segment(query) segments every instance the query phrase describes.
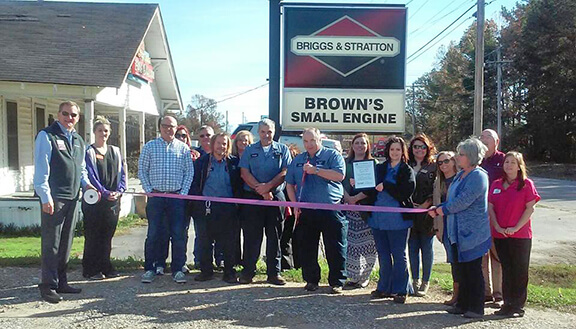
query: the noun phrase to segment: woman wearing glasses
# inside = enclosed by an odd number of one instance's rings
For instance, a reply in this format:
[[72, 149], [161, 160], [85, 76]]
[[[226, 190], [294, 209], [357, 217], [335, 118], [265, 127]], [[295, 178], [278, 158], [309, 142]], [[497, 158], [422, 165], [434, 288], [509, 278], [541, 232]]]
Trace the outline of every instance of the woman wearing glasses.
[[532, 239], [531, 218], [535, 204], [541, 199], [533, 183], [527, 176], [525, 163], [522, 154], [518, 152], [508, 152], [505, 157], [503, 166], [504, 172], [504, 177], [494, 181], [491, 186], [488, 201], [489, 212], [492, 225], [492, 234], [497, 252], [502, 264], [503, 279], [502, 284], [504, 305], [495, 314], [510, 317], [523, 317], [527, 295], [528, 273]]
[[85, 231], [85, 241], [83, 257], [83, 276], [95, 280], [119, 276], [110, 261], [111, 243], [118, 222], [120, 207], [119, 200], [127, 185], [126, 180], [126, 171], [119, 147], [106, 144], [111, 132], [110, 122], [105, 117], [97, 116], [94, 123], [93, 130], [96, 142], [87, 148], [85, 158], [89, 179], [92, 185], [97, 189], [101, 196], [101, 200], [95, 204], [82, 203], [82, 210], [84, 215]]
[[471, 138], [459, 143], [457, 150], [457, 164], [462, 170], [456, 174], [448, 190], [447, 201], [430, 209], [429, 214], [432, 218], [447, 215], [447, 239], [452, 249], [449, 255], [455, 257], [450, 260], [460, 274], [459, 292], [456, 304], [446, 311], [452, 314], [462, 314], [467, 318], [482, 318], [484, 314], [484, 281], [482, 271], [482, 256], [491, 248], [491, 237], [487, 206], [488, 188], [488, 176], [485, 170], [479, 167], [487, 148], [478, 138]]
[[[427, 295], [433, 262], [433, 239], [434, 235], [433, 224], [427, 213], [422, 213], [414, 215], [414, 224], [410, 232], [410, 237], [408, 242], [410, 265], [413, 283], [414, 294], [421, 297]], [[411, 140], [409, 148], [409, 164], [415, 172], [416, 178], [416, 189], [412, 197], [415, 208], [427, 209], [432, 205], [433, 187], [436, 176], [436, 165], [434, 161], [434, 157], [436, 150], [433, 142], [424, 134], [420, 133]], [[422, 282], [420, 282], [420, 255], [422, 259]]]
[[[441, 151], [437, 157], [437, 168], [436, 179], [434, 183], [433, 200], [433, 204], [436, 206], [446, 201], [448, 190], [457, 172], [457, 168], [454, 153], [450, 151]], [[451, 247], [447, 238], [446, 222], [447, 218], [446, 216], [437, 216], [434, 220], [434, 230], [438, 239], [443, 245], [446, 251], [447, 255], [452, 251]], [[451, 306], [455, 304], [457, 300], [459, 288], [459, 281], [460, 281], [456, 266], [451, 266], [453, 283], [453, 291], [452, 298], [444, 302], [445, 305]], [[451, 262], [452, 256], [448, 256], [448, 262]]]

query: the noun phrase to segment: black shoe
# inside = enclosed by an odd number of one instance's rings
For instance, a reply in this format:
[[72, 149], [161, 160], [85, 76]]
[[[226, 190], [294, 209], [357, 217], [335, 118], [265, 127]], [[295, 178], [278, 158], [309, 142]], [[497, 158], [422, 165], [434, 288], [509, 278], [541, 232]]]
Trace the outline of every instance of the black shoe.
[[468, 311], [461, 315], [465, 318], [476, 319], [480, 319], [484, 317], [484, 314], [474, 312], [470, 311]]
[[317, 283], [307, 283], [304, 288], [307, 291], [316, 291], [319, 287]]
[[371, 299], [381, 299], [394, 297], [391, 294], [383, 292], [378, 290], [375, 290], [371, 292]]
[[101, 280], [105, 279], [105, 278], [104, 274], [100, 273], [98, 273], [89, 277], [90, 280]]
[[49, 289], [41, 288], [40, 290], [41, 298], [50, 303], [56, 304], [63, 300], [63, 299], [55, 290], [51, 289]]
[[453, 306], [449, 308], [445, 311], [451, 314], [463, 314], [467, 312], [457, 306]]
[[512, 310], [507, 306], [502, 306], [500, 309], [494, 312], [494, 315], [501, 316], [511, 316], [512, 314]]
[[243, 275], [241, 275], [239, 279], [239, 283], [242, 284], [249, 284], [253, 282], [253, 279], [250, 277]]
[[57, 293], [62, 294], [78, 294], [82, 292], [82, 289], [80, 288], [75, 288], [69, 285], [63, 285], [65, 286], [58, 287], [56, 290]]
[[274, 285], [286, 285], [286, 281], [282, 276], [278, 275], [274, 276], [270, 276], [267, 278], [267, 282]]
[[223, 277], [223, 281], [227, 283], [234, 284], [238, 283], [238, 278], [234, 275], [224, 275]]
[[343, 287], [341, 286], [331, 286], [330, 293], [333, 294], [342, 294], [343, 292]]
[[510, 313], [510, 316], [516, 318], [523, 317], [525, 313], [525, 310], [521, 309], [512, 309]]
[[406, 295], [397, 295], [393, 297], [393, 302], [396, 303], [401, 304], [405, 304], [407, 297]]
[[213, 274], [203, 273], [201, 273], [194, 277], [195, 282], [196, 281], [205, 281], [212, 280], [214, 276]]
[[107, 278], [116, 278], [120, 276], [120, 274], [116, 271], [112, 271], [108, 273], [103, 273], [106, 279]]

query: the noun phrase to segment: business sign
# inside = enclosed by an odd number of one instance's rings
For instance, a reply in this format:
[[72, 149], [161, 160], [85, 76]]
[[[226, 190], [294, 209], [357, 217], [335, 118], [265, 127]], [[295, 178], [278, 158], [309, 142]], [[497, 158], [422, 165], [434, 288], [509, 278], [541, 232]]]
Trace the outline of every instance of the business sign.
[[406, 10], [403, 6], [391, 7], [356, 5], [284, 5], [283, 17], [284, 21], [284, 65], [282, 122], [283, 130], [298, 130], [313, 126], [325, 131], [404, 132], [404, 111]]

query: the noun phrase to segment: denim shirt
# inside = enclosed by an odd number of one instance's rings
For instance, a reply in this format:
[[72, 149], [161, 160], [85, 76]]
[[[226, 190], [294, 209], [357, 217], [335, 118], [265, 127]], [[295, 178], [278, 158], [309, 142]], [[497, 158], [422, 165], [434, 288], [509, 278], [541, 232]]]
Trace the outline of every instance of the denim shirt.
[[207, 176], [202, 194], [202, 195], [206, 196], [221, 197], [232, 197], [233, 195], [230, 177], [230, 175], [228, 172], [226, 160], [218, 161], [212, 156], [210, 156], [210, 167], [208, 170]]
[[[241, 168], [248, 169], [257, 181], [261, 183], [266, 183], [270, 181], [284, 169], [287, 169], [292, 159], [287, 146], [283, 144], [273, 141], [267, 153], [259, 142], [247, 146], [240, 160], [239, 167]], [[285, 185], [284, 183], [276, 188], [276, 191], [282, 191]], [[244, 190], [249, 191], [253, 190], [246, 184], [244, 184]]]

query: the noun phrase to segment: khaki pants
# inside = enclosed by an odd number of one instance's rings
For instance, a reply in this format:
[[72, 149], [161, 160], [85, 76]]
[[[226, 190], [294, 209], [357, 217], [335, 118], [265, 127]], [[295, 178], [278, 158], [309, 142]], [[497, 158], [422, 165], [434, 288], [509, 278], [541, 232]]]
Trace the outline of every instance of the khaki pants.
[[501, 263], [496, 250], [494, 243], [493, 242], [491, 248], [488, 253], [483, 256], [482, 261], [482, 270], [485, 283], [485, 294], [487, 297], [491, 296], [495, 299], [502, 299], [502, 270]]

